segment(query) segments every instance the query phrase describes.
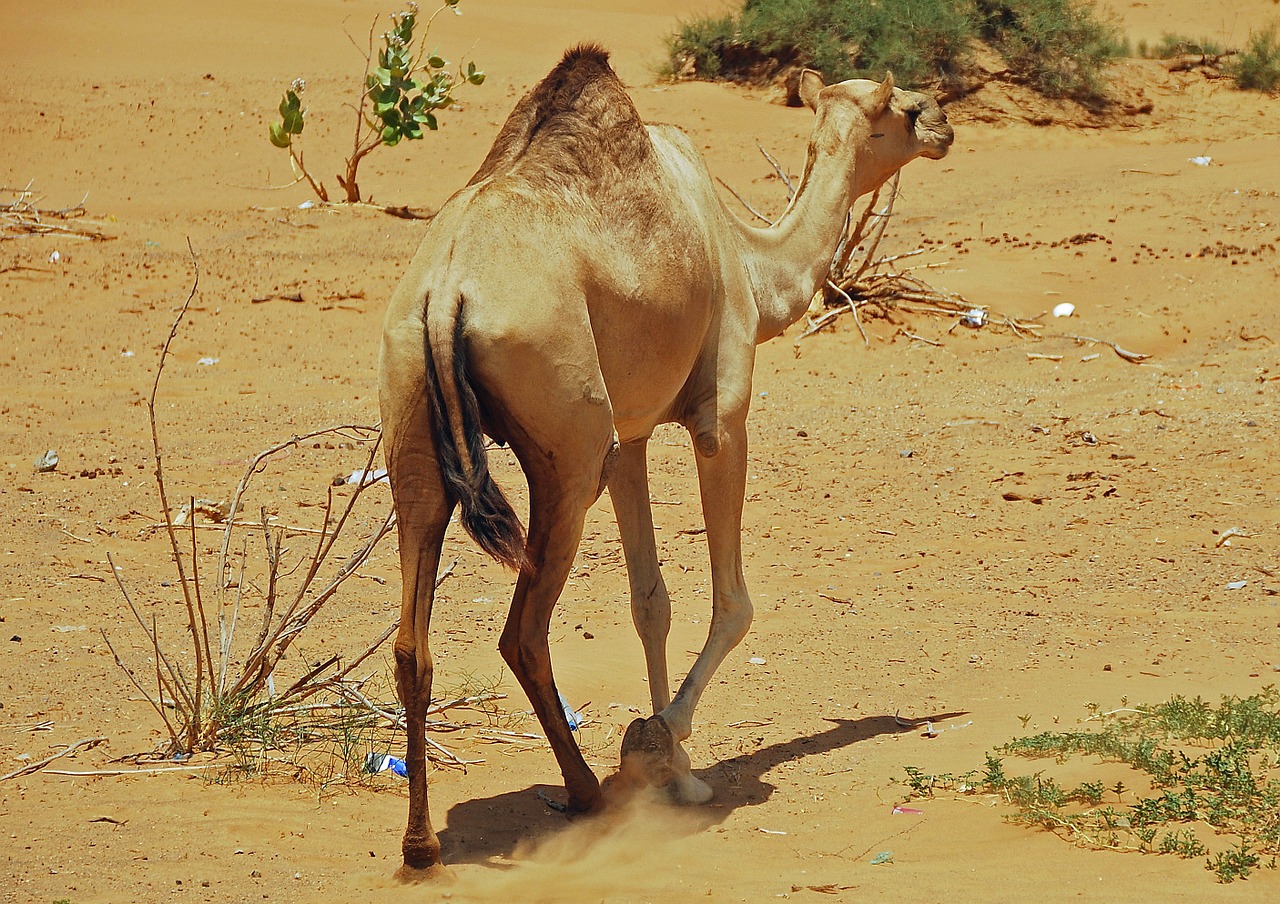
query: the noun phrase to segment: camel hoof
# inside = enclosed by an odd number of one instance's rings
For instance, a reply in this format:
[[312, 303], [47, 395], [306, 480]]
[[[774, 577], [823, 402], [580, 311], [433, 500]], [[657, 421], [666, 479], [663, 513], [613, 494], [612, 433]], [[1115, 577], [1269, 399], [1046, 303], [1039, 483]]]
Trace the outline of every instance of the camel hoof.
[[675, 742], [670, 728], [660, 714], [644, 719], [636, 719], [628, 727], [622, 740], [619, 772], [629, 784], [643, 784], [661, 787], [668, 785], [675, 778], [673, 765]]
[[446, 866], [440, 863], [436, 863], [423, 867], [415, 867], [405, 863], [394, 872], [394, 880], [404, 885], [427, 884], [452, 884], [457, 880], [454, 872]]
[[694, 806], [706, 804], [714, 797], [714, 792], [710, 785], [689, 773], [675, 775], [668, 787], [668, 793], [672, 800], [678, 804]]

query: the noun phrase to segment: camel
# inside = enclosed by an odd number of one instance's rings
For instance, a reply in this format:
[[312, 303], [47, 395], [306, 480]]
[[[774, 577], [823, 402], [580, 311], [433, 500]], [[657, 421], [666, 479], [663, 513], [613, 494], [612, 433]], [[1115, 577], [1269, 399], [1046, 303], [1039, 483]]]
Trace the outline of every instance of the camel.
[[[695, 708], [718, 666], [747, 633], [753, 611], [742, 571], [741, 532], [747, 461], [746, 429], [756, 345], [780, 334], [801, 317], [826, 274], [850, 205], [917, 156], [941, 159], [952, 142], [952, 130], [934, 99], [881, 82], [853, 80], [825, 86], [818, 72], [802, 72], [799, 97], [816, 115], [802, 180], [785, 213], [769, 228], [747, 226], [725, 208], [692, 141], [674, 126], [643, 123], [602, 48], [588, 44], [569, 51], [547, 77], [517, 103], [475, 176], [439, 210], [389, 304], [381, 349], [379, 388], [386, 461], [397, 515], [403, 583], [401, 621], [394, 645], [396, 688], [406, 713], [409, 810], [400, 877], [407, 880], [447, 875], [428, 811], [424, 724], [433, 676], [428, 630], [446, 526], [458, 505], [464, 528], [485, 552], [519, 572], [499, 650], [531, 702], [562, 772], [570, 815], [602, 808], [602, 786], [579, 752], [559, 701], [548, 646], [548, 625], [579, 546], [586, 512], [607, 487], [615, 510], [629, 578], [631, 610], [646, 660], [653, 715], [633, 722], [623, 736], [620, 774], [666, 787], [677, 802], [709, 801], [711, 788], [694, 774], [682, 743], [691, 736]], [[646, 444], [657, 424], [681, 423], [693, 439], [712, 575], [712, 619], [705, 644], [675, 696], [671, 696], [665, 650], [672, 609], [657, 557], [647, 481]], [[484, 434], [514, 451], [529, 487], [528, 533], [488, 471]]]

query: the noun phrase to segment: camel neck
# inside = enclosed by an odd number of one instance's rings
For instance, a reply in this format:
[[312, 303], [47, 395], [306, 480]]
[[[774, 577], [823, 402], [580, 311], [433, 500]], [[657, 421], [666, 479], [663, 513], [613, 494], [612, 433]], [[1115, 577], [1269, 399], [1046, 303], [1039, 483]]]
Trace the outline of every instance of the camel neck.
[[831, 262], [848, 212], [859, 193], [856, 168], [850, 165], [847, 141], [857, 142], [851, 146], [861, 149], [867, 139], [865, 127], [850, 134], [839, 143], [844, 149], [842, 154], [825, 147], [818, 131], [811, 142], [802, 180], [788, 207], [774, 225], [762, 229], [745, 225], [748, 267], [759, 315], [757, 344], [780, 334], [804, 315], [815, 293], [828, 277]]

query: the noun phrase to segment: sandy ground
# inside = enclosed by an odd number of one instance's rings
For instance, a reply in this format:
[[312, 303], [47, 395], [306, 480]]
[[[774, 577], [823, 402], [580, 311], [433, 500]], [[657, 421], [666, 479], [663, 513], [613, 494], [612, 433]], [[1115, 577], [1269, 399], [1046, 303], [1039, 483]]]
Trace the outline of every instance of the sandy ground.
[[[38, 773], [0, 783], [1, 901], [364, 900], [678, 901], [711, 900], [1059, 901], [1278, 900], [1280, 874], [1217, 887], [1199, 861], [1090, 851], [1007, 824], [990, 800], [925, 800], [922, 815], [894, 815], [904, 765], [963, 772], [1022, 730], [1076, 725], [1091, 701], [1106, 708], [1182, 695], [1249, 694], [1275, 682], [1280, 665], [1280, 466], [1275, 455], [1280, 368], [1278, 103], [1188, 75], [1150, 81], [1151, 114], [1107, 130], [966, 122], [959, 114], [953, 154], [907, 169], [890, 251], [931, 246], [929, 279], [1004, 314], [1033, 318], [1068, 300], [1077, 312], [1044, 332], [1099, 337], [1152, 357], [1143, 365], [1057, 335], [1038, 341], [926, 319], [868, 325], [869, 349], [849, 322], [793, 350], [794, 331], [760, 350], [743, 546], [758, 619], [706, 695], [689, 752], [718, 798], [693, 811], [645, 803], [607, 823], [565, 824], [534, 792], [558, 793], [559, 773], [542, 745], [485, 745], [474, 728], [440, 739], [482, 765], [433, 775], [432, 806], [457, 886], [391, 892], [406, 802], [402, 786], [324, 788], [284, 776], [221, 784], [186, 772], [105, 778]], [[36, 186], [47, 209], [84, 204], [111, 242], [48, 237], [0, 241], [0, 633], [0, 774], [92, 735], [110, 742], [57, 764], [66, 770], [102, 769], [163, 742], [163, 726], [114, 664], [98, 628], [145, 674], [148, 650], [109, 578], [108, 553], [145, 613], [172, 625], [178, 598], [158, 517], [145, 399], [170, 325], [194, 278], [187, 240], [200, 260], [199, 292], [168, 361], [158, 415], [172, 495], [225, 498], [255, 453], [299, 431], [376, 420], [375, 362], [383, 305], [425, 227], [371, 211], [302, 210], [283, 154], [266, 143], [266, 124], [288, 79], [308, 78], [308, 159], [321, 175], [335, 171], [345, 147], [355, 49], [382, 3], [348, 0], [193, 5], [130, 0], [112, 4], [0, 5], [0, 184]], [[681, 13], [718, 3], [549, 1], [536, 5], [464, 1], [465, 16], [440, 21], [439, 45], [477, 60], [491, 76], [423, 145], [373, 154], [362, 173], [366, 193], [383, 202], [434, 208], [472, 173], [511, 104], [577, 40], [604, 41], [645, 117], [681, 124], [705, 150], [711, 168], [762, 210], [780, 211], [784, 194], [755, 142], [798, 170], [810, 119], [758, 92], [705, 84], [653, 85], [663, 39]], [[582, 744], [603, 776], [616, 760], [619, 730], [648, 699], [608, 497], [598, 504], [552, 631], [560, 687], [591, 716]], [[709, 586], [689, 443], [672, 428], [650, 446], [660, 548], [677, 609], [670, 656], [678, 680], [706, 632]], [[445, 552], [458, 561], [434, 620], [441, 687], [503, 673], [494, 646], [512, 581], [456, 535]], [[300, 646], [298, 664], [359, 648], [396, 616], [399, 578], [390, 540]], [[1175, 30], [1236, 40], [1280, 14], [1273, 1], [1113, 3], [1135, 39]], [[263, 501], [285, 520], [315, 524], [331, 476], [362, 464], [360, 450], [304, 448], [268, 473]], [[895, 710], [947, 727], [933, 740], [894, 725]], [[504, 714], [531, 731], [517, 687], [505, 677]], [[31, 464], [46, 448], [59, 450], [58, 470], [38, 475]], [[519, 496], [519, 476], [500, 452], [494, 466]]]

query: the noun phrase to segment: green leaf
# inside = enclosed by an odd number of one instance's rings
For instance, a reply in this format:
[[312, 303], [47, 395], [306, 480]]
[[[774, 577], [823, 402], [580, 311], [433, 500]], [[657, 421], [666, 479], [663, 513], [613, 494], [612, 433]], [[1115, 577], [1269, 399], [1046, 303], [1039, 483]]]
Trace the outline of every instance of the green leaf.
[[284, 129], [280, 123], [271, 123], [269, 126], [269, 137], [272, 144], [279, 148], [286, 149], [291, 146], [291, 136]]
[[432, 113], [427, 113], [423, 120], [424, 124], [432, 131], [438, 130], [438, 123], [436, 118]]
[[481, 71], [476, 71], [476, 72], [468, 75], [467, 81], [476, 86], [482, 85], [486, 77], [485, 73]]
[[390, 85], [392, 80], [391, 72], [385, 67], [376, 68], [369, 78], [376, 81], [376, 83], [385, 87]]
[[436, 55], [432, 55], [427, 61], [428, 66], [433, 69], [442, 69], [448, 65], [444, 59]]
[[395, 106], [399, 102], [401, 95], [399, 90], [393, 87], [383, 87], [379, 87], [370, 91], [369, 96], [374, 102], [376, 114], [381, 115], [385, 110]]
[[405, 137], [412, 140], [419, 140], [423, 138], [423, 133], [421, 127], [415, 122], [410, 122], [405, 125], [403, 132]]
[[303, 113], [299, 110], [291, 110], [284, 115], [282, 125], [283, 131], [290, 134], [301, 134], [304, 127], [304, 118]]
[[383, 145], [390, 146], [394, 146], [400, 141], [400, 130], [396, 127], [388, 125], [382, 130], [381, 139]]

